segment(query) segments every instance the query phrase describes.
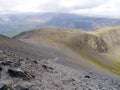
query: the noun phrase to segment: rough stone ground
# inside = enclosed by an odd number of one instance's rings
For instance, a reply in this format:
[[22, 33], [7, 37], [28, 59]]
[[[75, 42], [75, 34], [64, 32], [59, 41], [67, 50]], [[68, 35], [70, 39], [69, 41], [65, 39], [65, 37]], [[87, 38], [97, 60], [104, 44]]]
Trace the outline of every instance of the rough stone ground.
[[112, 78], [98, 74], [92, 71], [88, 71], [82, 70], [84, 69], [79, 70], [69, 67], [63, 65], [50, 61], [45, 61], [41, 59], [41, 61], [39, 60], [34, 60], [30, 58], [23, 58], [19, 56], [14, 53], [12, 53], [5, 51], [0, 50], [0, 90], [120, 90], [120, 80], [116, 80]]

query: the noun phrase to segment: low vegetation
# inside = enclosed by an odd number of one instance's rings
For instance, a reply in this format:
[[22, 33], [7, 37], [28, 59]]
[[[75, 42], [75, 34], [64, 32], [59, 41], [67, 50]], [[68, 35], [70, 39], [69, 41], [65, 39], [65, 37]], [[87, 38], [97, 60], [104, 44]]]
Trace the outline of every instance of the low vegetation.
[[[25, 40], [40, 43], [38, 44], [51, 45], [54, 47], [56, 47], [64, 50], [64, 48], [68, 48], [69, 49], [73, 52], [82, 57], [84, 57], [84, 63], [87, 63], [86, 59], [93, 63], [99, 67], [100, 67], [115, 74], [120, 75], [120, 55], [120, 35], [120, 27], [112, 27], [110, 28], [105, 28], [98, 30], [97, 30], [93, 32], [89, 32], [78, 30], [59, 29], [55, 28], [43, 28], [34, 30], [34, 32], [33, 33], [29, 35], [29, 33], [32, 31], [25, 32], [20, 34], [13, 38], [18, 38], [16, 39], [22, 38], [22, 40]], [[77, 63], [81, 63], [81, 59], [80, 61], [77, 61]], [[76, 62], [74, 58], [72, 61], [75, 62]], [[87, 66], [89, 66], [88, 64]], [[93, 66], [92, 68], [94, 68]]]

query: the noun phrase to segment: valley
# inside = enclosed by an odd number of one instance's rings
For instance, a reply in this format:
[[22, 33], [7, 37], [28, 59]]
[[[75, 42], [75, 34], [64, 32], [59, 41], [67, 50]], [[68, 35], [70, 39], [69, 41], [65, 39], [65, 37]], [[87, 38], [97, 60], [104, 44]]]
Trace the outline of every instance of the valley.
[[34, 29], [38, 28], [47, 27], [59, 28], [74, 29], [78, 29], [88, 31], [90, 31], [105, 27], [119, 26], [120, 24], [120, 19], [112, 18], [98, 17], [79, 15], [75, 14], [61, 13], [31, 13], [33, 14], [29, 13], [23, 13], [19, 14], [1, 14], [0, 17], [0, 33], [7, 36], [12, 37], [20, 33], [25, 31]]

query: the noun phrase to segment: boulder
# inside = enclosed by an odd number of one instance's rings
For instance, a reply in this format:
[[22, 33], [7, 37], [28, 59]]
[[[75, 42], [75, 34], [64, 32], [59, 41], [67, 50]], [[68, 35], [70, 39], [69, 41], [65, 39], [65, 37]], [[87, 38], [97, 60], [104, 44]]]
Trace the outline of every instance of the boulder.
[[1, 90], [15, 90], [13, 89], [12, 88], [10, 85], [3, 85], [0, 89]]
[[0, 61], [4, 61], [6, 57], [5, 55], [1, 55], [0, 53]]
[[54, 70], [55, 69], [51, 67], [46, 65], [42, 65], [43, 69], [48, 72], [53, 72]]
[[16, 85], [18, 86], [7, 85], [3, 85], [0, 89], [1, 90], [30, 90], [27, 88], [22, 86]]
[[3, 52], [4, 51], [0, 50], [0, 54], [3, 54]]
[[85, 78], [92, 78], [88, 75], [85, 75]]
[[30, 74], [29, 72], [18, 70], [8, 69], [8, 72], [6, 73], [8, 73], [10, 77], [17, 78], [22, 78], [24, 80], [29, 80], [35, 77], [33, 76], [35, 75]]
[[0, 63], [2, 64], [1, 65], [7, 66], [11, 65], [12, 62], [10, 61], [4, 61]]

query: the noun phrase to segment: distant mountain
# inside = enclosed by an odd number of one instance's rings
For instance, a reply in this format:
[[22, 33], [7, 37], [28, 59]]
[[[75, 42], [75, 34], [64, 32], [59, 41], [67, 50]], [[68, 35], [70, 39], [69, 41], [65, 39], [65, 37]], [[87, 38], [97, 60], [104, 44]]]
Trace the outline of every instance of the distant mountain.
[[47, 20], [51, 19], [51, 17], [55, 15], [51, 14], [32, 14], [28, 13], [26, 14], [19, 14], [5, 15], [0, 15], [0, 33], [8, 36], [13, 36], [21, 32], [35, 28], [39, 25], [44, 24], [42, 23], [49, 21]]
[[46, 23], [45, 22], [45, 26], [50, 26], [62, 28], [72, 28], [76, 29], [89, 30], [95, 30], [103, 27], [116, 26], [120, 25], [120, 19], [105, 18], [97, 17], [82, 16], [73, 14], [59, 14], [57, 15], [52, 19]]
[[8, 36], [13, 36], [19, 33], [24, 31], [33, 29], [41, 27], [48, 27], [65, 28], [81, 29], [84, 30], [95, 30], [102, 27], [115, 26], [116, 26], [120, 25], [120, 19], [104, 18], [96, 17], [84, 16], [72, 14], [60, 13], [31, 13], [33, 14], [29, 13], [23, 13], [25, 14], [20, 14], [2, 15], [1, 13], [0, 18], [0, 33]]

